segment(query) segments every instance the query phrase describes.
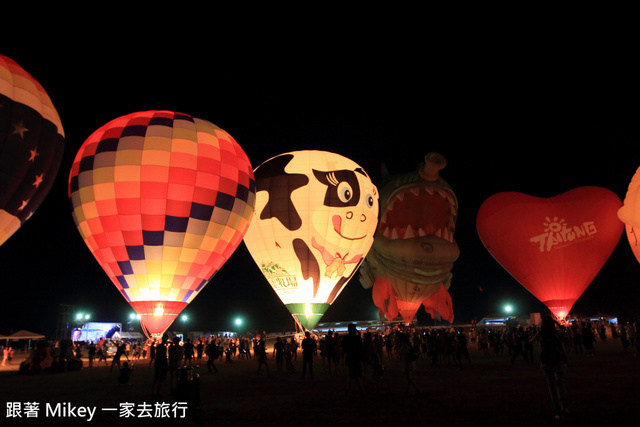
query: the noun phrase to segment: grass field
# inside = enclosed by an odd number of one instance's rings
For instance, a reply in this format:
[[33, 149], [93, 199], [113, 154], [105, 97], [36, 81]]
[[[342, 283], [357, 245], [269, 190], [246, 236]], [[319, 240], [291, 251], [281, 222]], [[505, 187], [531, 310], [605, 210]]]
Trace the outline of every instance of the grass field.
[[[347, 370], [343, 367], [338, 375], [330, 376], [320, 357], [315, 359], [314, 379], [301, 380], [301, 355], [297, 360], [295, 374], [277, 372], [274, 359], [269, 359], [269, 377], [263, 369], [258, 376], [256, 360], [234, 359], [230, 364], [218, 359], [218, 373], [208, 373], [205, 363], [196, 369], [200, 383], [199, 405], [179, 405], [169, 392], [168, 380], [161, 398], [152, 397], [153, 370], [144, 359], [136, 362], [131, 385], [118, 385], [117, 372], [104, 365], [88, 368], [86, 359], [82, 371], [57, 374], [19, 375], [15, 368], [21, 356], [17, 356], [12, 367], [0, 367], [0, 400], [3, 404], [0, 425], [100, 425], [114, 426], [125, 425], [288, 426], [353, 425], [398, 426], [542, 426], [565, 425], [594, 426], [640, 426], [638, 411], [640, 403], [640, 359], [630, 352], [624, 352], [620, 340], [596, 343], [596, 356], [569, 353], [569, 368], [566, 381], [570, 415], [559, 421], [554, 420], [551, 401], [538, 361], [527, 363], [520, 357], [512, 364], [507, 353], [482, 355], [471, 345], [472, 369], [466, 366], [461, 370], [444, 362], [434, 366], [425, 358], [417, 360], [414, 376], [420, 390], [418, 394], [405, 394], [405, 380], [398, 362], [392, 358], [384, 358], [385, 372], [378, 392], [368, 380], [368, 395], [360, 398], [355, 388], [346, 394]], [[95, 409], [92, 419], [61, 416], [61, 412], [52, 413], [58, 403], [75, 407], [85, 406]], [[9, 417], [9, 407], [20, 404], [23, 418]], [[38, 405], [37, 417], [27, 417], [26, 408], [30, 402]], [[129, 418], [119, 411], [131, 409]], [[168, 411], [156, 413], [156, 409]]]

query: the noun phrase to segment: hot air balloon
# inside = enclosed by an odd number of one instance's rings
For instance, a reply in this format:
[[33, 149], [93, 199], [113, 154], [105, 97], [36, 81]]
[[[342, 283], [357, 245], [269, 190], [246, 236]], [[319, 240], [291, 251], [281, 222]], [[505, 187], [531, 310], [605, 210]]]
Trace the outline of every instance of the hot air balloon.
[[300, 329], [313, 329], [327, 309], [335, 300], [357, 269], [372, 244], [377, 222], [378, 208], [378, 191], [364, 170], [353, 161], [340, 155], [323, 151], [298, 151], [279, 155], [267, 160], [255, 169], [256, 185], [256, 211], [244, 239], [247, 249], [271, 286], [290, 312]]
[[392, 321], [399, 313], [406, 324], [411, 323], [421, 305], [433, 316], [437, 310], [438, 315], [449, 322], [453, 322], [453, 309], [448, 289], [451, 285], [453, 264], [459, 256], [459, 249], [454, 237], [455, 227], [458, 211], [458, 202], [452, 187], [438, 174], [446, 165], [446, 159], [438, 153], [427, 153], [424, 162], [417, 170], [387, 179], [381, 190], [380, 202], [382, 214], [373, 246], [360, 270], [360, 282], [365, 289], [371, 288], [374, 302], [387, 319]]
[[626, 235], [632, 251], [637, 260], [640, 261], [640, 167], [634, 175], [631, 180], [622, 206], [618, 212], [618, 217], [625, 225]]
[[0, 55], [0, 136], [0, 213], [0, 245], [16, 232], [41, 204], [49, 192], [59, 169], [64, 148], [64, 133], [59, 116], [44, 88], [29, 74], [10, 58]]
[[73, 218], [84, 241], [115, 286], [140, 316], [147, 335], [161, 335], [177, 316], [195, 297], [228, 259], [239, 245], [251, 219], [255, 202], [255, 182], [251, 165], [244, 151], [228, 133], [211, 123], [185, 114], [167, 111], [146, 111], [129, 114], [111, 121], [94, 132], [82, 145], [76, 156], [71, 169], [68, 188]]
[[622, 204], [617, 195], [606, 188], [589, 186], [577, 188], [550, 198], [539, 198], [516, 192], [506, 192], [495, 194], [483, 202], [477, 216], [477, 231], [482, 242], [490, 254], [523, 286], [545, 305], [559, 319], [564, 319], [569, 313], [573, 305], [596, 276], [615, 248], [622, 234], [623, 224], [617, 219], [617, 213]]

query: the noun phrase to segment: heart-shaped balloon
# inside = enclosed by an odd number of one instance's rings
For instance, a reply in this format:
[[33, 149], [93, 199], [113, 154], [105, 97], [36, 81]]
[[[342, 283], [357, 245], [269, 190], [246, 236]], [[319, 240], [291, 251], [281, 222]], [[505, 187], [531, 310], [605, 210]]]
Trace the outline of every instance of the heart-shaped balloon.
[[516, 192], [503, 192], [491, 196], [481, 205], [477, 217], [477, 231], [482, 242], [491, 255], [522, 285], [550, 309], [557, 318], [564, 319], [573, 305], [596, 276], [615, 248], [622, 234], [624, 224], [617, 218], [617, 212], [622, 205], [620, 198], [608, 189], [587, 185], [550, 198], [540, 198]]

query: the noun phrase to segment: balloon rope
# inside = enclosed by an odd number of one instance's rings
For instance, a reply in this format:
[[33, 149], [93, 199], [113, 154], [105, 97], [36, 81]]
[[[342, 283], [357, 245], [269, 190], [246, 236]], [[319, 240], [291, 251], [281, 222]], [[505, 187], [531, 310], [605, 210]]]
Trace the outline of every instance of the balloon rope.
[[149, 339], [153, 336], [149, 333], [149, 332], [145, 324], [144, 323], [143, 319], [140, 320], [141, 329], [142, 329], [144, 333], [148, 340]]
[[306, 331], [306, 329], [301, 323], [296, 316], [292, 316], [294, 319], [296, 327], [296, 333], [300, 332], [301, 333], [305, 331]]

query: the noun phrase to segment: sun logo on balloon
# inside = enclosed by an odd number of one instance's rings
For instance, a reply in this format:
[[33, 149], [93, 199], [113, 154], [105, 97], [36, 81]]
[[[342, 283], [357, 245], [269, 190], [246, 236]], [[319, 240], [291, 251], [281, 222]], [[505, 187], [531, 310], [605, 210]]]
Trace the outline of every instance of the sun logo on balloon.
[[564, 219], [558, 220], [559, 219], [555, 216], [552, 222], [549, 217], [546, 217], [546, 222], [543, 223], [545, 227], [545, 232], [552, 232], [556, 233], [561, 231], [564, 227], [565, 225], [565, 221]]

